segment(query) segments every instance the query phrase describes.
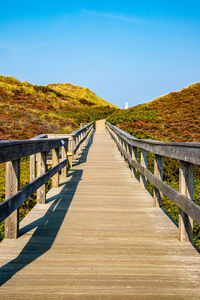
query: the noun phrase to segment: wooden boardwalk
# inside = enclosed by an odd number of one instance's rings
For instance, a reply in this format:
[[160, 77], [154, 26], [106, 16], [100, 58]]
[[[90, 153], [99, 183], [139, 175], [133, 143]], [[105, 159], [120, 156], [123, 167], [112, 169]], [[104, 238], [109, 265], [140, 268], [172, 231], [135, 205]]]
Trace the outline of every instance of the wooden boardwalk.
[[0, 245], [0, 299], [164, 299], [200, 299], [200, 254], [188, 243], [180, 243], [177, 239], [177, 228], [161, 209], [152, 207], [152, 199], [136, 180], [130, 177], [130, 171], [126, 166], [112, 140], [104, 128], [103, 122], [99, 120], [95, 134], [91, 138], [80, 159], [76, 161], [67, 178], [58, 188], [52, 188], [48, 194], [47, 204], [38, 204], [21, 223], [20, 238], [16, 240], [4, 240]]

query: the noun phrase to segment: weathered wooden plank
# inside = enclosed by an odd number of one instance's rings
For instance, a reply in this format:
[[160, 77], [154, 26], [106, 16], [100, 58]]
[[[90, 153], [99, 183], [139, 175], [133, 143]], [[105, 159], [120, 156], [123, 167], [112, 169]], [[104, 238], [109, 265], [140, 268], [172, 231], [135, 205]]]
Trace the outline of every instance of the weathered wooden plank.
[[[61, 150], [62, 160], [62, 161], [66, 159], [67, 159], [67, 147], [66, 146], [62, 146]], [[67, 174], [67, 164], [62, 170], [61, 172], [61, 176], [62, 178], [66, 178]]]
[[[193, 200], [193, 179], [194, 169], [193, 164], [181, 161], [180, 160], [179, 171], [179, 191], [188, 198], [188, 199]], [[192, 242], [193, 238], [193, 220], [182, 210], [180, 210], [179, 217], [179, 240], [182, 241], [188, 241]]]
[[[161, 180], [163, 180], [163, 157], [156, 154], [155, 153], [154, 162], [154, 175]], [[153, 203], [153, 207], [157, 207], [162, 206], [162, 195], [158, 189], [156, 188], [154, 188]]]
[[[6, 199], [8, 199], [12, 196], [19, 190], [20, 184], [20, 159], [9, 162], [6, 163], [6, 186], [5, 193]], [[15, 239], [18, 237], [19, 231], [19, 212], [17, 208], [14, 212], [8, 216], [7, 217], [5, 221], [5, 238], [8, 239]]]
[[[131, 156], [133, 160], [137, 162], [137, 148], [133, 146], [132, 147], [132, 155]], [[134, 177], [137, 179], [137, 171], [135, 167], [133, 166], [132, 165], [132, 169]]]
[[35, 136], [29, 140], [36, 140], [46, 138], [48, 138], [48, 135], [46, 134], [41, 134], [37, 136]]
[[[52, 149], [52, 168], [54, 168], [57, 164], [58, 166], [59, 160], [59, 148], [57, 149]], [[56, 173], [52, 178], [52, 187], [57, 187], [59, 184], [59, 173]]]
[[67, 138], [67, 140], [70, 136], [70, 134], [47, 134], [47, 137], [50, 139], [60, 138], [58, 139]]
[[30, 182], [34, 181], [36, 178], [36, 155], [34, 154], [30, 156]]
[[42, 139], [40, 140], [30, 140], [20, 141], [0, 142], [0, 163], [2, 163], [8, 161], [16, 160], [17, 159], [35, 154], [41, 152], [46, 152], [55, 148], [60, 148], [58, 147], [63, 146], [63, 142], [65, 144], [69, 143], [67, 139], [58, 140], [60, 139], [52, 140], [46, 139]]
[[[46, 163], [46, 157], [47, 153], [46, 152], [42, 152], [37, 154], [37, 177], [39, 177], [46, 173], [47, 166]], [[46, 184], [45, 184], [38, 188], [37, 193], [37, 202], [40, 204], [45, 204], [46, 202]]]
[[107, 122], [107, 126], [111, 128], [117, 134], [131, 145], [153, 153], [162, 156], [169, 157], [180, 160], [185, 161], [196, 164], [200, 164], [200, 143], [174, 143], [157, 141], [149, 140], [141, 140], [137, 139], [116, 127]]
[[70, 136], [68, 146], [68, 153], [67, 153], [69, 164], [70, 169], [72, 166], [72, 164], [74, 156], [74, 137], [72, 136]]
[[[146, 150], [142, 149], [141, 150], [141, 166], [144, 166], [142, 167], [147, 168], [147, 164], [148, 152]], [[145, 189], [147, 186], [147, 181], [144, 175], [142, 173], [141, 176], [140, 182], [144, 187]]]

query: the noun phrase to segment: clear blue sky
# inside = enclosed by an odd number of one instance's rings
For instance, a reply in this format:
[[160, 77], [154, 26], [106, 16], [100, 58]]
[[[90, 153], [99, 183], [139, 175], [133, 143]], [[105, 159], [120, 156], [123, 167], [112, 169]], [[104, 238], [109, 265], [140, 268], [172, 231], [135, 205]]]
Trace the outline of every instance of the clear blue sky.
[[17, 1], [1, 1], [0, 14], [0, 74], [15, 77], [22, 81], [28, 81], [34, 84], [62, 83], [68, 82], [89, 88], [105, 99], [122, 107], [127, 100], [130, 106], [149, 101], [154, 98], [172, 91], [178, 90], [200, 80], [200, 1], [171, 0], [105, 1], [63, 1], [27, 0]]

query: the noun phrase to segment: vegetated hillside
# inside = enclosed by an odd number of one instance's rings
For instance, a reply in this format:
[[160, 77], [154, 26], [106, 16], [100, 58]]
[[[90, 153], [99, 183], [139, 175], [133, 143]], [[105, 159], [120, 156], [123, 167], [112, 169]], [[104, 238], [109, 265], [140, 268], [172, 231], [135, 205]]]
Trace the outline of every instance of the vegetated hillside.
[[108, 121], [135, 136], [139, 138], [149, 138], [167, 141], [177, 141], [200, 142], [200, 83], [196, 83], [178, 92], [173, 92], [165, 96], [163, 96], [150, 102], [133, 107], [127, 110], [119, 111], [112, 114], [108, 119]]
[[52, 84], [45, 86], [32, 85], [27, 82], [22, 82], [12, 77], [8, 77], [0, 76], [0, 139], [28, 139], [42, 133], [68, 133], [78, 128], [80, 123], [92, 122], [93, 120], [105, 118], [117, 109], [116, 106], [102, 99], [88, 89], [72, 85], [73, 84]]

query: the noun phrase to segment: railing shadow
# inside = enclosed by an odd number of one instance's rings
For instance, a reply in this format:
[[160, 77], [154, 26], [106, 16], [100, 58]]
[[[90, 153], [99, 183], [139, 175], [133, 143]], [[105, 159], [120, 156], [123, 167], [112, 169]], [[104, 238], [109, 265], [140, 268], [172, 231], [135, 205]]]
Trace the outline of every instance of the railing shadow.
[[[47, 252], [52, 246], [58, 233], [72, 201], [78, 185], [81, 179], [83, 173], [82, 169], [72, 170], [68, 173], [68, 177], [72, 177], [63, 186], [63, 187], [59, 194], [49, 199], [48, 198], [48, 203], [52, 202], [52, 203], [46, 213], [43, 217], [23, 227], [20, 231], [20, 236], [36, 228], [35, 232], [19, 254], [12, 260], [0, 268], [0, 286], [1, 286], [14, 276], [18, 272], [41, 256]], [[77, 164], [81, 164], [87, 160], [87, 156], [93, 140], [93, 135], [89, 140], [87, 145], [80, 156]]]

